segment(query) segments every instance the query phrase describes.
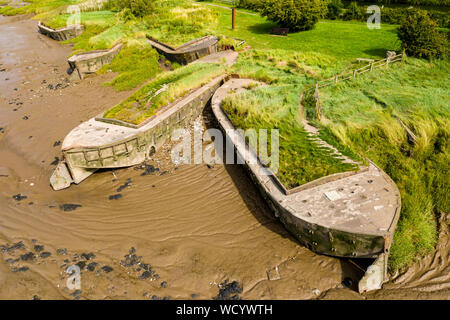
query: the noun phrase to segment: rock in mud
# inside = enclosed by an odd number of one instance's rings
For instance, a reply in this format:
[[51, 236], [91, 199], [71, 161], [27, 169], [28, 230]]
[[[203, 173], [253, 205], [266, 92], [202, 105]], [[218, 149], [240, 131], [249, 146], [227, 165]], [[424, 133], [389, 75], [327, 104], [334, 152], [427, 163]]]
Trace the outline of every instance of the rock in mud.
[[79, 270], [83, 270], [85, 268], [86, 264], [86, 262], [84, 261], [80, 261], [75, 264], [81, 269]]
[[150, 278], [152, 274], [151, 273], [150, 271], [144, 271], [138, 278], [142, 280], [142, 279], [146, 279]]
[[55, 157], [54, 161], [49, 164], [53, 165], [57, 165], [58, 164], [60, 160], [59, 157]]
[[26, 261], [31, 261], [35, 260], [36, 257], [34, 253], [33, 252], [29, 252], [25, 254], [20, 256], [21, 260]]
[[82, 207], [82, 205], [78, 204], [62, 204], [64, 205], [60, 205], [60, 209], [63, 211], [73, 211], [80, 207]]
[[36, 245], [35, 244], [34, 249], [36, 252], [41, 252], [44, 248], [44, 246], [42, 245]]
[[160, 286], [163, 288], [166, 288], [167, 287], [167, 283], [168, 282], [165, 281], [161, 282]]
[[61, 145], [61, 141], [57, 140], [59, 141], [55, 141], [53, 145], [53, 147], [57, 147], [57, 146]]
[[17, 249], [25, 249], [25, 246], [22, 241], [18, 241], [20, 242], [15, 243], [12, 245], [11, 246], [7, 245], [3, 245], [0, 247], [2, 252], [6, 251], [7, 252], [12, 252], [16, 250]]
[[22, 267], [18, 268], [12, 268], [11, 271], [14, 272], [25, 272], [29, 270], [29, 268], [27, 267]]
[[108, 273], [114, 270], [113, 269], [113, 268], [109, 266], [104, 266], [101, 268], [104, 272]]
[[60, 255], [65, 255], [67, 254], [67, 250], [66, 248], [62, 249], [64, 248], [58, 248], [56, 251], [57, 254]]
[[19, 261], [19, 259], [7, 259], [4, 261], [8, 264], [13, 264]]
[[97, 256], [93, 253], [92, 252], [88, 253], [82, 253], [81, 256], [83, 259], [88, 260], [94, 259]]
[[15, 201], [20, 201], [28, 198], [26, 197], [28, 196], [23, 195], [19, 193], [20, 194], [13, 195], [13, 199], [17, 200]]
[[97, 262], [92, 262], [88, 264], [87, 269], [87, 270], [93, 272], [91, 271], [95, 271], [95, 269], [98, 264]]
[[141, 165], [135, 168], [143, 170], [145, 171], [140, 175], [143, 176], [144, 176], [152, 174], [156, 172], [159, 172], [160, 170], [161, 169], [157, 168], [150, 164], [150, 165], [144, 163], [144, 164]]
[[117, 200], [121, 198], [122, 198], [122, 194], [118, 193], [120, 194], [111, 195], [109, 196], [109, 200]]
[[130, 186], [131, 186], [131, 178], [129, 178], [123, 185], [119, 186], [119, 189], [118, 187], [117, 192], [121, 192], [124, 189]]
[[242, 289], [240, 285], [237, 281], [234, 281], [230, 283], [229, 284], [227, 279], [224, 282], [219, 285], [219, 292], [217, 296], [212, 299], [215, 300], [240, 300], [240, 298], [238, 294], [242, 293]]
[[40, 257], [44, 259], [50, 257], [51, 255], [51, 253], [49, 252], [42, 252], [41, 254], [40, 252]]

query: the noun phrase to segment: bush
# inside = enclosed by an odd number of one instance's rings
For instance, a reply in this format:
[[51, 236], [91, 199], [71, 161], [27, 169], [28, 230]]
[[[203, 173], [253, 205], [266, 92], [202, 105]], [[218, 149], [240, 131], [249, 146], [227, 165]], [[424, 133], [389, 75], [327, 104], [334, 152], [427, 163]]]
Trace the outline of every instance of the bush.
[[319, 19], [325, 16], [327, 12], [326, 2], [323, 0], [265, 0], [262, 5], [261, 10], [260, 8], [261, 15], [267, 17], [268, 19], [277, 23], [282, 27], [290, 28], [291, 31], [295, 31], [308, 30], [312, 29]]
[[346, 10], [343, 15], [343, 20], [358, 20], [360, 21], [364, 19], [365, 22], [365, 15], [361, 7], [359, 7], [357, 3], [354, 1], [352, 2], [351, 2]]
[[438, 31], [436, 22], [432, 20], [427, 12], [423, 10], [410, 10], [403, 20], [401, 26], [398, 28], [397, 33], [398, 37], [402, 43], [402, 47], [405, 51], [407, 55], [414, 56], [421, 58], [439, 58], [445, 56], [447, 41], [446, 37]]
[[153, 11], [154, 7], [154, 0], [110, 0], [105, 7], [107, 9], [119, 11], [123, 11], [123, 15], [125, 19], [129, 19], [131, 14], [136, 17], [143, 17], [149, 14]]
[[332, 0], [328, 3], [327, 8], [328, 10], [326, 18], [334, 20], [337, 19], [342, 12], [343, 7], [344, 7], [341, 1], [342, 0]]
[[263, 1], [261, 0], [239, 0], [238, 2], [237, 0], [236, 7], [238, 8], [249, 9], [249, 10], [260, 11], [258, 10], [262, 7]]

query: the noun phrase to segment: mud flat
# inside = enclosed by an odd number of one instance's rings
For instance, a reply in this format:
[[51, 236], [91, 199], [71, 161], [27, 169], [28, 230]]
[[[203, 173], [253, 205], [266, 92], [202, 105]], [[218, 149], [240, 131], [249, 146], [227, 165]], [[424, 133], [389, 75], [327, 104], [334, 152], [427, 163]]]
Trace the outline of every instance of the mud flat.
[[[0, 74], [0, 175], [0, 298], [27, 299], [158, 299], [166, 297], [172, 299], [211, 299], [219, 294], [218, 285], [226, 280], [238, 282], [242, 289], [241, 299], [295, 299], [434, 298], [449, 299], [448, 254], [441, 260], [428, 257], [404, 277], [400, 275], [374, 294], [357, 294], [355, 283], [362, 273], [346, 260], [316, 254], [299, 244], [272, 215], [264, 200], [240, 166], [219, 165], [209, 168], [205, 165], [179, 166], [176, 170], [170, 164], [168, 149], [164, 144], [157, 153], [155, 161], [142, 166], [98, 172], [85, 183], [54, 193], [47, 180], [56, 166], [51, 164], [60, 154], [60, 144], [71, 129], [129, 96], [131, 92], [117, 92], [101, 84], [113, 75], [100, 75], [77, 84], [65, 81], [68, 56], [72, 50], [35, 32], [36, 21], [18, 21], [0, 25], [0, 62], [6, 70]], [[67, 290], [65, 269], [72, 264], [82, 265], [81, 292]], [[205, 110], [202, 121], [206, 127], [215, 126], [213, 116]], [[122, 198], [109, 198], [120, 193]], [[441, 289], [432, 287], [440, 283]]]

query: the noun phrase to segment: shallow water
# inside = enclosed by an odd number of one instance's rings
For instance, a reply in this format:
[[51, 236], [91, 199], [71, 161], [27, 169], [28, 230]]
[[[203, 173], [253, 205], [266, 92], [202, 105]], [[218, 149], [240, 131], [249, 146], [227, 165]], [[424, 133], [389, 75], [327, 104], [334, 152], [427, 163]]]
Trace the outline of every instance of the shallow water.
[[[0, 246], [0, 298], [32, 299], [35, 295], [40, 298], [95, 299], [99, 298], [148, 299], [157, 297], [184, 298], [211, 298], [218, 294], [218, 284], [227, 279], [238, 281], [243, 288], [241, 298], [250, 299], [373, 298], [388, 298], [418, 297], [449, 298], [449, 285], [448, 267], [438, 267], [443, 263], [448, 266], [448, 249], [437, 265], [427, 264], [412, 270], [411, 275], [417, 275], [416, 270], [426, 270], [428, 275], [424, 278], [406, 275], [375, 294], [359, 295], [354, 290], [361, 272], [346, 260], [314, 254], [296, 242], [273, 216], [242, 167], [217, 165], [211, 168], [204, 165], [183, 165], [176, 169], [168, 163], [168, 147], [157, 152], [158, 161], [152, 164], [160, 170], [142, 177], [143, 170], [131, 168], [96, 173], [80, 184], [55, 193], [49, 185], [49, 178], [55, 166], [51, 164], [60, 154], [60, 146], [54, 146], [75, 126], [122, 100], [131, 92], [116, 92], [101, 84], [113, 75], [90, 77], [78, 83], [67, 82], [65, 74], [70, 47], [64, 46], [37, 33], [35, 21], [24, 20], [0, 24], [0, 69], [5, 68], [0, 74], [0, 163]], [[81, 276], [81, 294], [67, 288], [66, 266], [85, 261]], [[144, 275], [145, 268], [132, 263], [140, 258], [142, 263], [151, 264], [151, 276]], [[59, 207], [64, 204], [82, 205], [72, 211], [64, 211]], [[34, 252], [35, 259], [25, 261], [20, 257], [29, 252]], [[136, 256], [129, 261], [124, 258], [133, 246]], [[82, 258], [80, 254], [93, 252], [96, 258]], [[343, 279], [352, 282], [351, 289], [342, 286]], [[93, 261], [98, 264], [92, 272], [86, 268]], [[120, 193], [123, 197], [110, 201], [109, 196]], [[19, 194], [28, 197], [19, 201], [12, 197]], [[431, 283], [430, 290], [415, 290]], [[23, 245], [15, 249], [10, 246], [21, 241]], [[50, 257], [40, 257], [41, 252], [50, 252]], [[132, 183], [117, 192], [130, 178]], [[57, 90], [48, 87], [61, 84]]]

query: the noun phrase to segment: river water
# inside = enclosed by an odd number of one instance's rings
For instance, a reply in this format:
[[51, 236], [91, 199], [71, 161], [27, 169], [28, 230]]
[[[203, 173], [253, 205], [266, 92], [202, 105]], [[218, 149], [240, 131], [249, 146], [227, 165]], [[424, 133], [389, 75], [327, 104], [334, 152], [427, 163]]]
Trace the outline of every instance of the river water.
[[[55, 166], [55, 158], [60, 156], [60, 143], [74, 126], [96, 115], [127, 97], [131, 92], [117, 92], [101, 84], [112, 78], [113, 74], [91, 77], [76, 83], [66, 80], [67, 57], [72, 49], [36, 33], [36, 21], [0, 17], [0, 76], [0, 190], [0, 298], [29, 299], [156, 299], [165, 297], [172, 299], [210, 299], [218, 294], [218, 285], [226, 280], [239, 282], [243, 290], [239, 297], [246, 299], [283, 299], [450, 298], [448, 221], [443, 218], [440, 247], [435, 254], [425, 258], [403, 274], [397, 276], [380, 291], [360, 296], [355, 290], [362, 272], [347, 260], [318, 255], [301, 246], [273, 216], [241, 166], [229, 165], [183, 165], [176, 168], [170, 165], [168, 147], [157, 152], [158, 162], [152, 163], [159, 171], [130, 168], [98, 172], [79, 185], [55, 193], [49, 185], [49, 178]], [[81, 268], [81, 291], [75, 292], [67, 287], [66, 267], [77, 263]], [[62, 210], [66, 204], [81, 205], [70, 212]], [[109, 196], [119, 193], [122, 198], [109, 200]]]

